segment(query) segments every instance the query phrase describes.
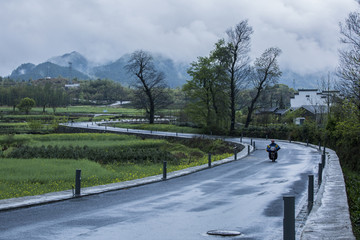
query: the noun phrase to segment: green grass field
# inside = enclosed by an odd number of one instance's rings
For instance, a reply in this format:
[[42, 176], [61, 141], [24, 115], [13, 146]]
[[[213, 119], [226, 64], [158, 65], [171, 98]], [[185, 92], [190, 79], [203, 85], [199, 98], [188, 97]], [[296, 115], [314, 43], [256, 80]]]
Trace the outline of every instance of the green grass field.
[[56, 159], [0, 159], [0, 199], [42, 194], [49, 192], [62, 191], [62, 190], [71, 189], [72, 185], [74, 185], [75, 171], [77, 169], [82, 169], [82, 183], [83, 187], [97, 185], [103, 182], [115, 182], [116, 180], [121, 174], [108, 170], [97, 163], [86, 160]]
[[[82, 187], [86, 187], [137, 179], [162, 173], [162, 164], [158, 163], [134, 163], [114, 162], [106, 164], [102, 164], [86, 159], [76, 159], [36, 158], [25, 159], [21, 158], [5, 158], [9, 153], [18, 147], [14, 145], [2, 153], [2, 159], [0, 156], [0, 199], [43, 194], [49, 192], [59, 191], [71, 189], [74, 184], [75, 173], [76, 169], [82, 169]], [[133, 136], [114, 134], [88, 133], [80, 134], [57, 134], [33, 135], [27, 134], [10, 137], [5, 135], [0, 136], [0, 144], [8, 141], [23, 145], [34, 147], [45, 146], [71, 147], [78, 146], [83, 146], [94, 147], [106, 150], [110, 147], [129, 148], [138, 150], [143, 149], [161, 149], [181, 158], [180, 164], [176, 164], [168, 163], [168, 171], [174, 171], [190, 167], [207, 163], [207, 153], [200, 149], [193, 143], [187, 145], [179, 142], [172, 142], [162, 139], [143, 139]], [[212, 156], [214, 160], [224, 159], [232, 154], [230, 153], [225, 153]], [[215, 141], [213, 148], [221, 147], [220, 143]], [[193, 140], [194, 143], [201, 140]]]

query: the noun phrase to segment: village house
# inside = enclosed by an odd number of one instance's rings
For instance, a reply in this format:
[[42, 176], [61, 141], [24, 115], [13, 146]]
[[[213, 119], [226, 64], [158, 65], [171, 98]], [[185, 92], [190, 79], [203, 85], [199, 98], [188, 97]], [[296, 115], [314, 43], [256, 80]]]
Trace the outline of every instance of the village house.
[[328, 113], [332, 104], [334, 97], [338, 97], [341, 93], [338, 91], [320, 91], [317, 89], [299, 89], [297, 93], [290, 99], [290, 106], [291, 104], [290, 110], [293, 111], [300, 109], [302, 109], [304, 113], [302, 117], [300, 122], [299, 119], [294, 119], [295, 124], [302, 124], [306, 118], [311, 118], [321, 122], [324, 114]]
[[339, 95], [339, 91], [318, 91], [318, 89], [299, 89], [297, 93], [295, 93], [294, 97], [291, 98], [290, 101], [291, 108], [295, 109], [305, 105], [318, 106], [331, 106], [332, 100], [333, 97]]

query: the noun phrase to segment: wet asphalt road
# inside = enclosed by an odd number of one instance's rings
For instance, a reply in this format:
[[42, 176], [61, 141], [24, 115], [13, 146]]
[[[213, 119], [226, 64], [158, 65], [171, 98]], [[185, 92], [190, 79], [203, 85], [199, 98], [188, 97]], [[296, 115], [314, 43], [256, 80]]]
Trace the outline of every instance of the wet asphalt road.
[[286, 143], [280, 143], [282, 148], [279, 154], [279, 158], [275, 164], [267, 159], [267, 153], [263, 150], [267, 142], [257, 141], [256, 146], [262, 149], [256, 151], [246, 158], [182, 177], [129, 189], [74, 199], [56, 203], [22, 209], [0, 212], [0, 240], [37, 239], [124, 239], [128, 240], [137, 239], [151, 240], [166, 239], [222, 239], [223, 237], [207, 235], [207, 231], [216, 229], [240, 231], [242, 235], [224, 239], [282, 239], [283, 203], [283, 196], [290, 194], [296, 196], [296, 213], [300, 210], [306, 201], [307, 184], [308, 174], [316, 175], [320, 154], [315, 149], [299, 145]]

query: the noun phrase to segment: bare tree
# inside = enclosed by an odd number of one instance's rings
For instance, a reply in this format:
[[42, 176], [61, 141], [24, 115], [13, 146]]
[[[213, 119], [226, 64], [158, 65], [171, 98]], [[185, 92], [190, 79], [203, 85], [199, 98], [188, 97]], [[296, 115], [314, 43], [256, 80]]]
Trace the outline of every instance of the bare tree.
[[148, 115], [149, 121], [150, 124], [154, 123], [155, 109], [160, 105], [158, 104], [163, 103], [162, 99], [168, 99], [164, 95], [166, 86], [165, 81], [165, 77], [163, 72], [158, 72], [155, 68], [151, 54], [142, 50], [139, 50], [132, 53], [128, 62], [125, 68], [129, 74], [131, 74], [135, 79], [133, 86], [136, 88], [136, 92], [135, 96], [137, 97], [138, 106], [145, 109]]
[[360, 13], [349, 13], [349, 16], [344, 25], [340, 22], [340, 31], [342, 35], [341, 41], [348, 46], [340, 51], [340, 65], [338, 71], [338, 75], [341, 79], [341, 83], [339, 87], [343, 94], [355, 103], [358, 109], [360, 110]]
[[277, 58], [281, 53], [281, 49], [272, 47], [266, 50], [265, 51], [260, 58], [257, 58], [254, 64], [254, 70], [252, 80], [255, 90], [255, 94], [252, 98], [250, 105], [248, 108], [248, 113], [245, 125], [246, 129], [248, 127], [251, 121], [252, 114], [255, 108], [255, 105], [258, 99], [264, 88], [272, 84], [275, 84], [280, 76], [281, 76], [281, 72], [278, 65]]
[[248, 24], [248, 20], [242, 21], [233, 28], [227, 30], [228, 40], [228, 45], [230, 56], [229, 67], [228, 71], [230, 76], [230, 111], [231, 119], [230, 130], [230, 134], [235, 130], [236, 110], [236, 105], [238, 93], [238, 89], [248, 81], [246, 81], [248, 74], [248, 67], [250, 60], [248, 54], [250, 50], [250, 46], [251, 34], [253, 33], [253, 29]]
[[335, 80], [333, 77], [333, 73], [329, 72], [328, 73], [326, 77], [322, 77], [318, 83], [318, 88], [324, 96], [323, 102], [321, 102], [321, 105], [325, 105], [324, 104], [327, 106], [325, 110], [327, 111], [327, 115], [329, 115], [331, 110], [330, 107], [333, 102], [337, 99], [336, 93], [332, 91]]

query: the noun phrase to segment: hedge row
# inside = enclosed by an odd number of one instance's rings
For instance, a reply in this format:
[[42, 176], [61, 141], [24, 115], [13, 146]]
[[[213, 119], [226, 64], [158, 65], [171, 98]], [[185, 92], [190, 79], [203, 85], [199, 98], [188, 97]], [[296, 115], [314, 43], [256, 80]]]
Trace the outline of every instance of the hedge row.
[[289, 125], [277, 125], [265, 127], [258, 126], [239, 129], [237, 132], [238, 136], [250, 137], [279, 139], [288, 140], [300, 141], [304, 142], [309, 141], [309, 143], [317, 144], [322, 141], [323, 135], [320, 128], [314, 123], [307, 123], [301, 126]]
[[26, 159], [35, 158], [47, 158], [70, 159], [87, 159], [98, 162], [102, 164], [117, 163], [139, 163], [143, 164], [150, 163], [161, 163], [165, 161], [171, 162], [173, 164], [179, 164], [180, 160], [176, 158], [169, 152], [162, 150], [145, 148], [141, 149], [125, 148], [117, 148], [113, 147], [104, 149], [105, 148], [90, 148], [86, 146], [82, 147], [76, 146], [77, 147], [68, 146], [70, 147], [44, 146], [38, 147], [22, 146], [14, 149], [7, 157], [10, 158], [22, 158]]

